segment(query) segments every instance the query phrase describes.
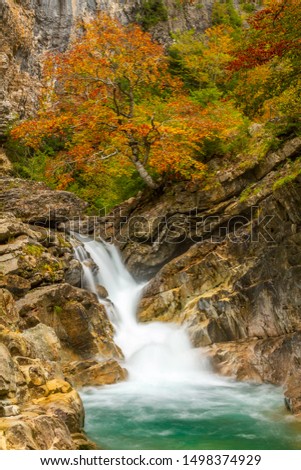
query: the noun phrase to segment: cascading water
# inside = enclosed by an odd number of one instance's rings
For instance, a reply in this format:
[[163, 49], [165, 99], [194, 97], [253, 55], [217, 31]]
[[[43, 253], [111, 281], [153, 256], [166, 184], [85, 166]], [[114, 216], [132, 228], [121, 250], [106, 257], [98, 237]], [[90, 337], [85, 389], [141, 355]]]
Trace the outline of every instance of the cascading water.
[[84, 274], [83, 286], [98, 295], [98, 285], [104, 286], [108, 292], [110, 301], [105, 301], [99, 295], [99, 301], [104, 304], [115, 329], [115, 341], [123, 351], [125, 358], [125, 366], [129, 373], [129, 380], [119, 384], [85, 390], [82, 395], [86, 411], [86, 428], [91, 437], [102, 446], [115, 449], [244, 449], [265, 449], [300, 448], [301, 444], [295, 429], [295, 421], [283, 411], [281, 392], [273, 387], [242, 384], [216, 376], [210, 369], [208, 362], [200, 352], [192, 348], [187, 335], [182, 327], [157, 322], [145, 324], [138, 323], [136, 317], [137, 306], [144, 286], [135, 282], [123, 264], [117, 249], [112, 245], [91, 240], [75, 248], [77, 258], [82, 262]]
[[[105, 287], [109, 293], [109, 297], [113, 305], [107, 302], [108, 313], [115, 328], [115, 341], [121, 348], [125, 356], [125, 364], [129, 374], [129, 380], [139, 382], [149, 382], [153, 385], [165, 381], [167, 376], [169, 381], [177, 381], [181, 382], [206, 376], [209, 381], [209, 375], [205, 368], [205, 359], [201, 357], [199, 353], [191, 348], [188, 337], [183, 329], [171, 324], [156, 323], [142, 324], [137, 322], [136, 315], [137, 307], [144, 285], [136, 283], [123, 264], [117, 249], [114, 245], [91, 241], [85, 244], [85, 248], [80, 246], [76, 248], [77, 257], [82, 262], [84, 271], [84, 283], [88, 289], [97, 294], [97, 284]], [[93, 274], [87, 252], [99, 268]], [[218, 380], [210, 374], [212, 380]], [[202, 368], [203, 374], [200, 373]]]

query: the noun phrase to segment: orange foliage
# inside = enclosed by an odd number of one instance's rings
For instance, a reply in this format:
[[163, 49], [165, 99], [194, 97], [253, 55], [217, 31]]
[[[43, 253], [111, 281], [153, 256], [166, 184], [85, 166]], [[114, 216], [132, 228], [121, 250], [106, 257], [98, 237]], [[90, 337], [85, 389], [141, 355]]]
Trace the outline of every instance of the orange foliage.
[[168, 62], [161, 45], [153, 42], [149, 34], [134, 25], [124, 26], [102, 13], [97, 19], [88, 24], [80, 25], [85, 31], [76, 39], [67, 52], [48, 55], [44, 68], [45, 91], [42, 99], [40, 111], [35, 119], [21, 123], [13, 131], [13, 137], [23, 139], [27, 145], [36, 149], [42, 146], [49, 136], [58, 138], [62, 149], [55, 159], [56, 171], [63, 187], [70, 183], [76, 172], [106, 171], [108, 160], [114, 158], [119, 172], [126, 171], [127, 161], [135, 167], [148, 186], [155, 187], [153, 175], [169, 172], [185, 177], [200, 177], [205, 166], [194, 157], [203, 140], [224, 133], [229, 126], [226, 115], [220, 110], [204, 109], [198, 104], [190, 100], [183, 88], [181, 81], [170, 75], [168, 71]]

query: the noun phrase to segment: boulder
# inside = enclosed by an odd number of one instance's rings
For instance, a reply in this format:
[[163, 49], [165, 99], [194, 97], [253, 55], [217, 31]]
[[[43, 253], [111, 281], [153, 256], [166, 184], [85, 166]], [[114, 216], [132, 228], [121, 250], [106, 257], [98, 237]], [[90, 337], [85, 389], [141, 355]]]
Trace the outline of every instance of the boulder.
[[42, 323], [38, 323], [35, 327], [28, 329], [23, 332], [23, 336], [28, 342], [32, 344], [36, 354], [40, 359], [52, 361], [59, 361], [60, 357], [61, 349], [61, 345], [59, 340], [53, 328], [51, 328]]
[[79, 262], [75, 260], [72, 246], [67, 238], [62, 234], [55, 234], [52, 230], [48, 230], [35, 226], [30, 227], [9, 213], [0, 214], [0, 252], [0, 287], [4, 287], [10, 291], [16, 298], [21, 297], [27, 293], [31, 288], [43, 285], [56, 283], [68, 280], [71, 284], [80, 285], [82, 268]]
[[103, 358], [108, 359], [115, 357], [121, 357], [120, 351], [113, 341], [113, 328], [107, 317], [104, 307], [99, 304], [95, 295], [82, 289], [76, 288], [67, 284], [61, 284], [38, 288], [31, 291], [23, 298], [18, 300], [16, 304], [21, 318], [21, 328], [27, 329], [28, 325], [36, 321], [40, 322], [53, 328], [62, 345], [62, 354], [64, 358], [73, 360], [79, 358], [88, 359], [98, 355]]

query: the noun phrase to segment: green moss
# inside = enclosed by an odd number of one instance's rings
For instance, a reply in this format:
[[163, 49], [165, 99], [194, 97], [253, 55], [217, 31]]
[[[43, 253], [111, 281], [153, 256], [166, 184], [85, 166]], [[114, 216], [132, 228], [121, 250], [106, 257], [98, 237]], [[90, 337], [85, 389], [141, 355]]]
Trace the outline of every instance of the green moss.
[[68, 248], [72, 248], [72, 247], [71, 243], [68, 242], [65, 237], [61, 234], [57, 234], [57, 240], [60, 246], [63, 247]]
[[38, 245], [29, 244], [24, 247], [23, 248], [23, 252], [29, 255], [37, 257], [41, 256], [44, 251], [45, 251], [43, 247]]
[[248, 186], [241, 194], [239, 199], [241, 203], [242, 202], [243, 202], [247, 200], [250, 196], [252, 192], [254, 185], [250, 185], [252, 186]]
[[63, 310], [61, 306], [55, 305], [53, 308], [53, 312], [59, 315], [61, 313], [62, 313]]
[[279, 179], [275, 182], [273, 186], [273, 190], [275, 191], [280, 188], [288, 184], [293, 183], [297, 176], [301, 174], [301, 170], [300, 169], [298, 173], [289, 174]]

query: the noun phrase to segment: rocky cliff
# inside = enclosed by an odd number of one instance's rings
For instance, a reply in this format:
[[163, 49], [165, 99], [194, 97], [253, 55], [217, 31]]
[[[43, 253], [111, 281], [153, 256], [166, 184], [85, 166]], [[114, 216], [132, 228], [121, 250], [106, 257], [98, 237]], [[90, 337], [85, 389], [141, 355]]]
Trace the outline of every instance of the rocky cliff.
[[53, 229], [70, 214], [80, 216], [87, 204], [69, 193], [51, 191], [45, 185], [11, 178], [8, 174], [11, 168], [3, 156], [0, 171], [0, 371], [0, 449], [87, 449], [95, 447], [83, 434], [84, 412], [81, 400], [75, 388], [87, 385], [97, 385], [114, 383], [126, 377], [126, 372], [117, 362], [122, 358], [122, 353], [113, 341], [113, 329], [104, 309], [93, 294], [81, 289], [81, 264], [74, 258], [73, 249], [69, 238]]
[[168, 42], [172, 31], [192, 29], [203, 30], [210, 24], [211, 13], [214, 0], [201, 0], [193, 2], [185, 0], [162, 0], [162, 7], [163, 15], [156, 12], [156, 0], [129, 0], [125, 2], [120, 0], [21, 0], [17, 2], [13, 0], [0, 0], [0, 139], [5, 137], [8, 124], [17, 118], [23, 118], [29, 115], [36, 109], [39, 92], [39, 80], [44, 52], [48, 50], [64, 50], [67, 46], [73, 31], [76, 20], [80, 18], [89, 19], [99, 11], [105, 11], [117, 17], [124, 22], [132, 20], [143, 21], [143, 15], [147, 17], [153, 15], [150, 29], [154, 37], [164, 43]]

